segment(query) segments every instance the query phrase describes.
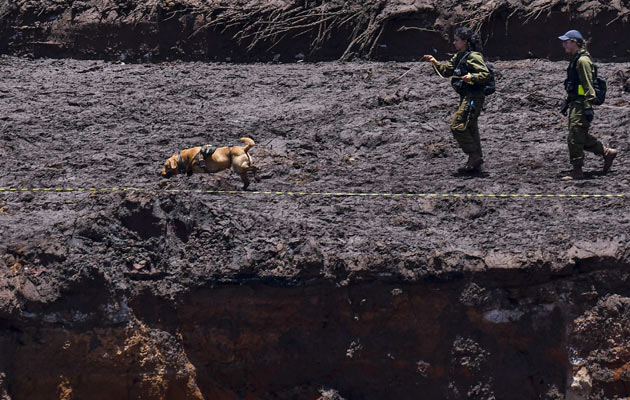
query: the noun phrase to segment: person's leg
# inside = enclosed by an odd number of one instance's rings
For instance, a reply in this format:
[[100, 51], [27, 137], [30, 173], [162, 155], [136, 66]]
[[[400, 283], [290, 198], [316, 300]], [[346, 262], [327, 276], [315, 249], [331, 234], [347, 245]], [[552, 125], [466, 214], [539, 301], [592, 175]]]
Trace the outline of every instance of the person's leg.
[[482, 157], [482, 153], [480, 137], [478, 125], [476, 120], [473, 122], [469, 123], [469, 129], [471, 136], [473, 139], [476, 145], [477, 153], [478, 153], [480, 157]]
[[602, 142], [592, 135], [586, 131], [586, 134], [584, 146], [584, 150], [595, 154], [603, 157], [604, 160], [603, 173], [607, 173], [611, 166], [617, 154], [616, 150], [612, 148], [605, 147]]
[[585, 135], [584, 144], [584, 150], [593, 153], [597, 155], [604, 156], [604, 147], [602, 143], [598, 139], [592, 135], [587, 131]]
[[478, 168], [481, 163], [481, 151], [479, 133], [477, 123], [477, 119], [481, 111], [483, 104], [483, 98], [479, 99], [471, 96], [465, 96], [460, 99], [460, 105], [457, 111], [454, 115], [451, 121], [450, 128], [453, 136], [464, 153], [469, 156], [465, 169], [471, 169], [471, 166]]
[[594, 136], [589, 133], [590, 123], [587, 121], [582, 121], [586, 123], [581, 125], [584, 126], [583, 133], [578, 134], [579, 140], [583, 141], [583, 150], [590, 152], [603, 157], [604, 161], [603, 172], [606, 173], [610, 168], [618, 152], [614, 149], [605, 147], [601, 141]]
[[469, 120], [468, 129], [476, 145], [476, 152], [479, 159], [483, 159], [483, 154], [481, 144], [479, 129], [478, 124], [478, 120], [485, 100], [484, 96], [473, 96], [474, 106], [474, 113]]
[[578, 179], [583, 179], [584, 175], [582, 170], [584, 162], [584, 147], [590, 123], [584, 119], [583, 112], [583, 107], [579, 104], [574, 104], [570, 106], [569, 119], [569, 131], [567, 139], [570, 161], [573, 167], [571, 174], [562, 178], [563, 180]]
[[458, 109], [452, 117], [450, 125], [450, 130], [461, 149], [466, 153], [470, 153], [475, 148], [474, 141], [467, 128], [467, 119], [469, 110], [469, 106], [468, 104], [470, 100], [467, 96], [460, 97], [460, 103]]
[[569, 133], [567, 138], [570, 161], [573, 166], [577, 165], [582, 166], [584, 162], [584, 147], [590, 123], [583, 118], [583, 107], [580, 105], [573, 105], [570, 107], [569, 122]]

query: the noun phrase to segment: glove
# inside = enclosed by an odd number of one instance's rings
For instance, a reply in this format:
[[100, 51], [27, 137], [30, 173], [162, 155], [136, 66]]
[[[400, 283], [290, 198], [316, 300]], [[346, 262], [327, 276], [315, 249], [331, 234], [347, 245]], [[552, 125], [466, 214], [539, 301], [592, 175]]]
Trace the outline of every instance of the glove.
[[591, 108], [585, 109], [583, 114], [585, 119], [589, 122], [590, 122], [593, 120], [594, 116], [594, 110]]
[[569, 107], [569, 105], [568, 101], [565, 101], [562, 106], [560, 110], [560, 112], [563, 116], [567, 116], [567, 112]]

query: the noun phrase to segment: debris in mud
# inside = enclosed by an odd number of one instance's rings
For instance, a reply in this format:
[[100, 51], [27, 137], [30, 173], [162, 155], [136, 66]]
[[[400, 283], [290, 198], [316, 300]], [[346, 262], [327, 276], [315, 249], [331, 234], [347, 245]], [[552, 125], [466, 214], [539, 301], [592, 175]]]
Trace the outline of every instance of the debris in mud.
[[138, 263], [134, 263], [133, 265], [133, 269], [137, 271], [145, 268], [147, 264], [147, 260], [142, 260], [142, 261]]
[[424, 147], [425, 154], [428, 159], [439, 158], [445, 158], [449, 157], [449, 154], [456, 150], [452, 143], [446, 139], [435, 139], [427, 141]]
[[578, 396], [581, 398], [588, 398], [592, 391], [592, 379], [588, 372], [587, 368], [581, 367], [576, 373], [573, 377], [570, 385], [570, 389], [572, 396]]
[[316, 400], [345, 400], [339, 393], [339, 392], [333, 389], [321, 389], [320, 392], [321, 396]]
[[388, 106], [398, 104], [404, 101], [416, 100], [419, 97], [408, 87], [399, 89], [393, 94], [389, 95], [378, 95], [378, 106]]
[[361, 351], [363, 347], [359, 339], [356, 340], [351, 342], [349, 346], [346, 351], [346, 357], [351, 358], [352, 358], [358, 355], [356, 354]]
[[11, 398], [8, 393], [6, 376], [4, 372], [0, 372], [0, 399], [5, 400], [11, 400]]
[[626, 69], [622, 68], [621, 69], [617, 69], [614, 74], [615, 79], [615, 83], [621, 85], [621, 86], [626, 93], [630, 93], [630, 69]]

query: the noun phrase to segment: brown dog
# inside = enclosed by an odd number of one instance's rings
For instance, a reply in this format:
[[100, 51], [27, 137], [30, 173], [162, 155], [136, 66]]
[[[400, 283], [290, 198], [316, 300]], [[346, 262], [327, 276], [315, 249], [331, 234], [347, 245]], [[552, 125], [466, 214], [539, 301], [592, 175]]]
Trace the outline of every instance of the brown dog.
[[251, 138], [244, 137], [240, 139], [247, 146], [215, 147], [211, 146], [195, 147], [183, 150], [175, 154], [165, 161], [164, 168], [159, 172], [163, 176], [169, 178], [174, 175], [180, 173], [185, 173], [189, 175], [193, 173], [214, 173], [227, 169], [231, 167], [241, 177], [244, 191], [249, 185], [248, 172], [252, 171], [255, 180], [259, 181], [256, 174], [258, 168], [253, 165], [252, 159], [248, 152], [255, 144]]

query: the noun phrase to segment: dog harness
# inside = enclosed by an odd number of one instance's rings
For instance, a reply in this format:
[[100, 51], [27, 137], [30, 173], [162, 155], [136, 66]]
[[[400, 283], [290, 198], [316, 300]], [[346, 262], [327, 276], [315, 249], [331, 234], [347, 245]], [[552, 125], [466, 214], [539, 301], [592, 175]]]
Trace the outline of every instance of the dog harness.
[[[193, 158], [190, 162], [190, 164], [186, 167], [180, 152], [178, 155], [178, 172], [185, 172], [190, 176], [192, 173], [192, 167], [195, 163], [202, 168], [206, 167], [205, 166], [205, 160], [210, 159], [218, 147], [211, 145], [204, 145], [201, 149]], [[228, 153], [230, 167], [232, 163], [232, 145], [229, 148], [229, 155]]]

